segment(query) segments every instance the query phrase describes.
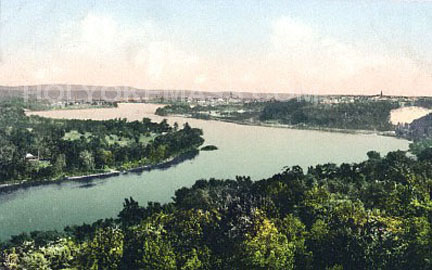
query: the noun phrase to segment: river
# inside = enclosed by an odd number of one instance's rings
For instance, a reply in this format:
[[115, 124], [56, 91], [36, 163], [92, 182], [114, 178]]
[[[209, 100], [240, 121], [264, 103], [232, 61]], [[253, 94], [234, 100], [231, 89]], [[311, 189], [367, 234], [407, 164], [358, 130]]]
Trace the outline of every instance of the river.
[[[15, 234], [37, 230], [60, 230], [67, 225], [89, 223], [102, 218], [115, 217], [122, 208], [123, 198], [132, 197], [143, 205], [150, 201], [169, 202], [177, 189], [184, 186], [191, 186], [197, 179], [221, 178], [233, 178], [238, 175], [247, 175], [257, 180], [271, 176], [280, 171], [286, 166], [300, 165], [304, 168], [321, 163], [332, 162], [336, 163], [361, 161], [367, 158], [366, 153], [371, 149], [383, 154], [397, 149], [404, 150], [408, 149], [409, 141], [375, 135], [341, 133], [239, 125], [230, 123], [173, 117], [166, 117], [171, 124], [189, 122], [192, 127], [203, 128], [206, 144], [214, 144], [220, 149], [216, 151], [202, 152], [196, 157], [164, 170], [154, 170], [137, 174], [131, 173], [105, 179], [99, 179], [89, 182], [67, 182], [23, 188], [0, 195], [0, 240], [4, 240]], [[120, 104], [119, 108], [61, 111], [51, 111], [36, 113], [43, 116], [63, 118], [100, 119], [123, 117], [133, 120], [148, 117], [158, 122], [163, 118], [151, 114], [158, 105], [128, 104]]]

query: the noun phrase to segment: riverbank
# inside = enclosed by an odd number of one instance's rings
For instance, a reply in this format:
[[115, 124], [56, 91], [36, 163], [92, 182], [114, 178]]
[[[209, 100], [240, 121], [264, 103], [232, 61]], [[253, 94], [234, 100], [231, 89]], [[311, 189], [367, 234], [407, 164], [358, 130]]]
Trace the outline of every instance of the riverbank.
[[15, 190], [20, 188], [24, 188], [42, 185], [46, 184], [61, 183], [67, 181], [82, 181], [89, 180], [106, 178], [120, 175], [121, 171], [112, 171], [110, 172], [98, 173], [83, 175], [76, 176], [64, 177], [48, 180], [34, 180], [36, 181], [26, 180], [18, 181], [0, 184], [0, 192], [7, 192]]
[[[0, 194], [0, 210], [1, 224], [0, 239], [7, 239], [12, 235], [33, 231], [61, 230], [67, 225], [75, 225], [90, 224], [102, 218], [116, 218], [125, 198], [132, 197], [142, 205], [157, 201], [163, 203], [171, 202], [174, 192], [183, 187], [191, 187], [198, 179], [234, 179], [238, 176], [249, 175], [252, 181], [263, 179], [281, 171], [285, 167], [298, 165], [306, 171], [308, 167], [320, 164], [350, 162], [362, 162], [367, 158], [366, 153], [372, 149], [384, 156], [391, 151], [408, 149], [407, 140], [398, 140], [391, 137], [374, 136], [276, 128], [266, 128], [232, 124], [219, 121], [204, 121], [167, 117], [169, 124], [177, 122], [181, 125], [187, 121], [192, 126], [201, 128], [204, 133], [205, 144], [215, 145], [220, 149], [212, 152], [201, 152], [192, 161], [188, 160], [167, 169], [156, 169], [149, 172], [121, 174], [112, 178], [81, 182], [70, 181], [60, 184], [50, 184]], [[161, 121], [161, 117], [154, 117], [152, 121]], [[69, 117], [74, 117], [73, 112], [69, 112]]]
[[392, 137], [400, 139], [404, 139], [396, 136], [395, 131], [383, 131], [371, 130], [349, 129], [332, 128], [326, 127], [322, 127], [302, 125], [289, 125], [277, 123], [271, 123], [251, 121], [247, 121], [228, 119], [224, 119], [212, 117], [205, 119], [193, 117], [190, 115], [172, 114], [171, 117], [179, 117], [192, 119], [196, 119], [205, 121], [207, 120], [223, 122], [231, 123], [240, 125], [249, 126], [255, 126], [277, 128], [284, 128], [302, 130], [313, 130], [318, 131], [331, 132], [351, 134], [357, 134], [374, 135]]
[[[170, 116], [190, 119], [207, 120], [217, 121], [249, 126], [257, 126], [277, 128], [285, 128], [303, 130], [312, 130], [329, 132], [333, 132], [353, 134], [367, 134], [384, 136], [397, 137], [394, 131], [359, 130], [357, 129], [344, 129], [299, 125], [288, 125], [277, 123], [267, 123], [259, 121], [253, 121], [253, 122], [241, 120], [225, 119], [209, 116], [208, 119], [193, 117], [191, 115], [183, 114], [172, 114], [165, 116], [155, 114], [155, 111], [159, 108], [164, 106], [162, 104], [144, 103], [119, 103], [117, 108], [110, 108], [94, 109], [90, 115], [89, 110], [74, 110], [74, 119], [94, 119], [98, 120], [111, 119], [118, 117], [125, 117], [131, 120], [136, 120], [153, 115], [161, 118], [170, 117]], [[67, 114], [67, 110], [60, 110], [58, 111], [44, 111], [36, 112], [38, 111], [27, 112], [27, 115], [37, 115], [52, 118], [65, 118], [70, 119], [70, 115]]]
[[38, 186], [45, 185], [56, 184], [60, 184], [69, 181], [83, 182], [90, 181], [97, 179], [103, 179], [118, 176], [122, 174], [135, 173], [141, 173], [145, 171], [149, 171], [157, 169], [164, 170], [177, 165], [184, 161], [192, 159], [196, 157], [199, 153], [198, 149], [197, 151], [190, 151], [168, 159], [156, 164], [150, 165], [146, 165], [125, 170], [120, 171], [114, 170], [109, 172], [88, 174], [85, 175], [71, 176], [48, 180], [40, 180], [34, 181], [26, 180], [15, 182], [0, 184], [0, 193], [10, 192], [18, 189]]

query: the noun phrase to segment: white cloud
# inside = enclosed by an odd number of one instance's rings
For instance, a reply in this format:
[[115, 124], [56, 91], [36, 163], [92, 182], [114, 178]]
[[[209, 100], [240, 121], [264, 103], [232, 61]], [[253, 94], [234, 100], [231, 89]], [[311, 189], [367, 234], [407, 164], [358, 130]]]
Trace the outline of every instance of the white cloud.
[[124, 41], [123, 33], [119, 31], [117, 23], [110, 17], [98, 16], [91, 14], [81, 21], [80, 26], [80, 35], [79, 39], [80, 43], [79, 45], [93, 53], [100, 52], [111, 52], [117, 46], [123, 44], [117, 44]]
[[272, 22], [272, 27], [271, 40], [273, 45], [276, 50], [284, 51], [290, 49], [297, 49], [302, 48], [306, 45], [313, 45], [313, 43], [317, 38], [315, 33], [312, 28], [289, 17], [282, 17]]
[[[174, 77], [176, 83], [193, 84], [196, 76], [190, 73], [197, 68], [198, 57], [180, 47], [170, 39], [168, 34], [157, 28], [149, 21], [145, 21], [141, 24], [133, 25], [121, 24], [109, 16], [94, 14], [90, 13], [80, 21], [64, 25], [49, 47], [36, 53], [22, 53], [21, 62], [25, 62], [28, 67], [11, 75], [16, 77], [18, 73], [22, 73], [20, 80], [24, 83], [53, 83], [64, 82], [88, 84], [123, 85], [127, 84], [140, 87], [156, 87], [163, 86], [168, 88]], [[0, 80], [12, 82], [11, 80], [0, 75]], [[13, 67], [19, 61], [14, 60]], [[4, 65], [0, 70], [8, 68]]]
[[201, 75], [196, 76], [195, 81], [194, 80], [195, 84], [196, 84], [200, 85], [206, 82], [207, 80], [207, 76], [203, 74], [199, 74]]
[[347, 92], [355, 90], [359, 93], [373, 93], [381, 89], [385, 89], [402, 92], [402, 89], [417, 88], [421, 87], [423, 92], [426, 81], [432, 82], [430, 76], [415, 63], [412, 59], [394, 52], [382, 50], [378, 48], [368, 48], [362, 44], [353, 44], [339, 40], [333, 37], [325, 36], [311, 26], [289, 17], [281, 17], [273, 22], [271, 36], [271, 47], [269, 57], [271, 66], [277, 66], [279, 70], [278, 76], [286, 87], [292, 90], [310, 91], [314, 90], [328, 92]]
[[331, 37], [323, 37], [311, 27], [307, 25], [288, 17], [282, 17], [273, 23], [271, 38], [273, 48], [271, 52], [272, 59], [280, 59], [277, 61], [285, 61], [286, 65], [285, 68], [289, 68], [293, 72], [305, 76], [304, 82], [317, 78], [323, 80], [327, 80], [336, 75], [340, 78], [340, 76], [350, 76], [369, 65], [378, 60], [377, 58], [370, 59], [361, 53], [360, 50], [349, 44], [341, 42]]
[[149, 20], [131, 25], [122, 23], [109, 16], [90, 13], [82, 19], [63, 26], [56, 39], [49, 42], [50, 46], [33, 50], [19, 48], [12, 54], [5, 54], [3, 63], [0, 67], [0, 83], [14, 84], [61, 83], [75, 83], [105, 85], [130, 85], [144, 88], [243, 91], [289, 92], [348, 93], [376, 93], [383, 89], [386, 93], [405, 94], [429, 94], [429, 88], [432, 83], [431, 71], [423, 64], [410, 55], [388, 50], [386, 46], [375, 48], [359, 42], [354, 44], [336, 37], [325, 35], [316, 28], [292, 17], [284, 16], [273, 21], [266, 39], [268, 46], [256, 51], [238, 50], [236, 54], [225, 54], [217, 49], [211, 50], [214, 54], [201, 54], [193, 46], [199, 44], [199, 37], [189, 41], [188, 47], [182, 45], [182, 35], [178, 37], [168, 30], [162, 29]]

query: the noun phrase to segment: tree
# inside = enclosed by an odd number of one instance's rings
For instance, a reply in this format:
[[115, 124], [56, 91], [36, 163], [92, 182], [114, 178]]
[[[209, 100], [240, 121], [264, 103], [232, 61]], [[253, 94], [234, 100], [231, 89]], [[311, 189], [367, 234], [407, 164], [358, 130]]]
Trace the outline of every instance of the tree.
[[127, 236], [128, 241], [125, 247], [125, 255], [123, 263], [123, 269], [138, 269], [149, 270], [158, 269], [162, 270], [165, 269], [172, 270], [177, 269], [176, 256], [174, 249], [168, 237], [167, 231], [165, 230], [163, 225], [167, 216], [163, 214], [159, 214], [152, 217], [141, 224], [133, 228]]
[[87, 171], [95, 169], [94, 168], [94, 158], [92, 154], [89, 151], [85, 150], [81, 152], [79, 156], [82, 167]]
[[174, 251], [170, 242], [163, 236], [164, 232], [162, 229], [147, 228], [147, 237], [143, 245], [143, 255], [142, 259], [140, 263], [141, 267], [140, 268], [144, 270], [173, 270], [177, 269], [176, 264], [176, 257]]
[[114, 162], [114, 160], [112, 152], [108, 150], [102, 149], [98, 149], [97, 153], [95, 157], [95, 164], [97, 168], [103, 168], [106, 166], [112, 166]]
[[63, 173], [63, 172], [66, 167], [66, 158], [64, 154], [59, 154], [54, 158], [53, 171], [55, 175], [59, 175], [59, 174]]
[[3, 266], [7, 268], [5, 269], [12, 270], [18, 270], [19, 268], [19, 256], [17, 253], [15, 248], [13, 248], [9, 251], [5, 251], [3, 252], [1, 261], [3, 261]]
[[268, 219], [265, 218], [257, 224], [256, 232], [246, 235], [246, 239], [243, 243], [243, 252], [242, 265], [248, 269], [263, 269], [261, 270], [270, 269], [276, 270], [283, 269], [294, 269], [294, 254], [295, 248], [293, 243], [289, 243], [287, 237], [279, 232], [274, 224]]
[[167, 147], [166, 145], [158, 145], [156, 149], [152, 148], [151, 149], [149, 158], [152, 163], [157, 163], [161, 161], [166, 157]]
[[380, 160], [381, 158], [381, 157], [380, 153], [379, 153], [375, 151], [369, 151], [368, 153], [367, 151], [367, 155], [370, 161], [371, 160]]
[[122, 231], [120, 229], [116, 228], [107, 227], [107, 228], [98, 229], [95, 234], [94, 238], [89, 242], [85, 243], [83, 247], [83, 251], [79, 260], [79, 263], [86, 269], [97, 270], [99, 269], [114, 270], [118, 269], [123, 253], [124, 236]]
[[138, 202], [136, 201], [131, 197], [128, 199], [126, 198], [124, 203], [123, 204], [123, 208], [118, 215], [120, 221], [123, 227], [128, 227], [134, 225], [139, 224], [141, 220], [143, 220], [145, 216], [145, 210], [144, 208], [139, 206]]
[[44, 256], [50, 263], [50, 269], [66, 269], [73, 268], [76, 264], [76, 259], [80, 251], [79, 246], [74, 243], [71, 239], [65, 239], [61, 239], [50, 243], [46, 246], [39, 249]]
[[278, 229], [282, 234], [286, 236], [288, 241], [294, 245], [295, 249], [295, 258], [294, 262], [297, 268], [304, 269], [311, 268], [311, 259], [313, 254], [309, 251], [307, 249], [305, 242], [307, 235], [307, 231], [306, 226], [302, 223], [300, 219], [291, 214], [277, 222]]
[[14, 165], [15, 155], [16, 150], [14, 146], [7, 141], [0, 138], [0, 178], [7, 179], [13, 177], [14, 173], [13, 169]]
[[33, 252], [23, 257], [22, 256], [20, 264], [23, 270], [24, 269], [35, 269], [46, 270], [50, 270], [50, 262], [46, 259], [42, 253], [38, 252]]

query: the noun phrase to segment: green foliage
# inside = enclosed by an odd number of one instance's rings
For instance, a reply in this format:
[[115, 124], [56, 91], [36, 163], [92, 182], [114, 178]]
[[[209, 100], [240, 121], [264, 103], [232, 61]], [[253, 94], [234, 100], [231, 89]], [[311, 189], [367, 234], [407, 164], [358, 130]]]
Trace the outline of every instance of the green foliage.
[[0, 264], [7, 269], [234, 269], [428, 269], [432, 269], [432, 159], [409, 157], [405, 152], [397, 151], [382, 157], [375, 152], [369, 152], [367, 161], [350, 164], [323, 164], [308, 168], [306, 172], [297, 166], [289, 168], [267, 179], [253, 181], [246, 177], [238, 177], [234, 180], [199, 180], [191, 187], [177, 190], [172, 202], [166, 204], [150, 203], [144, 208], [131, 198], [125, 201], [123, 209], [116, 220], [110, 219], [98, 221], [93, 224], [71, 227], [61, 234], [40, 232], [16, 236], [3, 246]]
[[3, 252], [3, 259], [4, 257], [3, 265], [8, 269], [14, 270], [17, 269], [44, 269], [48, 270], [53, 269], [73, 269], [78, 264], [77, 259], [79, 257], [80, 251], [79, 246], [69, 239], [62, 238], [38, 248], [33, 242], [26, 242], [22, 244], [17, 248], [12, 248]]
[[142, 259], [139, 263], [141, 269], [156, 270], [166, 270], [177, 269], [176, 264], [176, 259], [174, 251], [171, 244], [168, 240], [163, 239], [160, 230], [155, 232], [149, 232], [143, 244], [143, 254]]
[[268, 103], [259, 118], [264, 121], [275, 120], [285, 124], [296, 125], [303, 125], [321, 127], [346, 129], [385, 130], [392, 130], [395, 128], [389, 123], [390, 115], [390, 111], [398, 107], [398, 104], [390, 101], [358, 101], [350, 103], [343, 103], [329, 104], [308, 102], [303, 100], [294, 99], [284, 102], [278, 102]]
[[275, 225], [267, 219], [265, 218], [257, 222], [254, 232], [246, 235], [246, 239], [243, 243], [242, 261], [242, 266], [248, 269], [270, 269], [274, 270], [281, 269], [293, 269], [295, 244], [289, 242], [286, 236], [278, 231]]
[[[50, 180], [64, 177], [66, 175], [79, 175], [102, 172], [106, 170], [117, 169], [126, 169], [159, 163], [192, 150], [196, 151], [203, 142], [202, 131], [191, 127], [187, 124], [182, 129], [170, 127], [165, 120], [155, 124], [148, 119], [140, 121], [129, 122], [124, 119], [117, 119], [101, 121], [49, 119], [35, 116], [27, 117], [24, 112], [24, 105], [16, 102], [2, 102], [0, 106], [0, 182], [9, 182], [23, 180]], [[40, 158], [40, 160], [29, 160], [24, 157], [29, 153]]]
[[185, 114], [189, 113], [192, 109], [188, 104], [178, 104], [174, 105], [170, 105], [162, 107], [157, 108], [155, 115], [166, 116], [170, 114]]
[[242, 121], [252, 122], [258, 119], [260, 113], [265, 105], [265, 103], [261, 102], [255, 102], [232, 104], [204, 105], [191, 105], [184, 103], [180, 103], [178, 102], [173, 104], [158, 108], [156, 111], [156, 114], [161, 116], [174, 115], [182, 115], [184, 116], [207, 120], [212, 119], [219, 119], [229, 121]]
[[95, 270], [102, 269], [111, 270], [118, 269], [123, 255], [123, 246], [124, 236], [122, 231], [118, 229], [114, 228], [105, 228], [103, 229], [98, 229], [95, 234], [93, 240], [83, 244], [82, 248], [83, 250], [80, 256], [79, 261], [86, 269], [90, 269]]
[[410, 152], [414, 154], [414, 155], [418, 155], [427, 150], [432, 148], [432, 138], [428, 138], [414, 142], [409, 145]]
[[399, 107], [399, 103], [388, 100], [374, 100], [366, 98], [353, 101], [345, 101], [338, 103], [311, 102], [306, 99], [292, 99], [285, 101], [253, 102], [236, 103], [212, 105], [192, 105], [185, 103], [177, 103], [165, 106], [157, 109], [156, 114], [163, 116], [170, 115], [181, 115], [201, 119], [212, 119], [245, 123], [273, 123], [277, 123], [295, 126], [306, 127], [373, 130], [386, 131], [394, 130], [396, 128], [390, 122], [390, 111]]

